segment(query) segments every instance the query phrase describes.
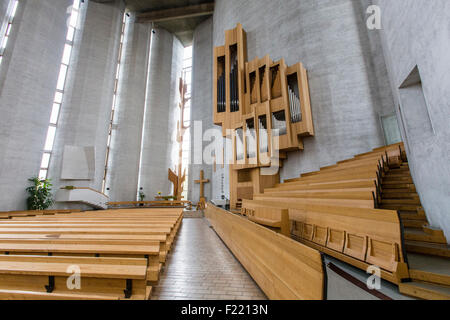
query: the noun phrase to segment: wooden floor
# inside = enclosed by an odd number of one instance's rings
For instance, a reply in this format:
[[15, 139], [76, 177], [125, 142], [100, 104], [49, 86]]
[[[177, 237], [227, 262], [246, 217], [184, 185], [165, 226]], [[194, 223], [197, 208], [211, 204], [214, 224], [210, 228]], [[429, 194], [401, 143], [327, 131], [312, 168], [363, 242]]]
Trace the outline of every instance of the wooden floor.
[[158, 285], [153, 287], [152, 300], [164, 300], [213, 299], [263, 300], [268, 299], [211, 228], [205, 218], [185, 218], [173, 247]]

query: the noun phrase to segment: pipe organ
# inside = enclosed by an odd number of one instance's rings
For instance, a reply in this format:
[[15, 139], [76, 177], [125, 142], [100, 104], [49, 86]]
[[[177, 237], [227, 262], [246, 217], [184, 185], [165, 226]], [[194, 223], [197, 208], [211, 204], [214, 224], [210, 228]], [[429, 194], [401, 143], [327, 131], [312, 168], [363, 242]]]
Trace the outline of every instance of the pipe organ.
[[246, 33], [240, 24], [234, 29], [225, 31], [225, 45], [214, 48], [214, 98], [214, 123], [221, 126], [224, 136], [232, 139], [234, 164], [230, 165], [230, 203], [232, 209], [239, 209], [239, 204], [242, 199], [253, 199], [253, 194], [263, 192], [265, 188], [270, 187], [279, 182], [279, 173], [272, 176], [262, 175], [262, 168], [271, 166], [274, 162], [281, 166], [287, 152], [303, 150], [303, 138], [314, 136], [314, 130], [310, 102], [307, 72], [301, 62], [288, 67], [283, 59], [274, 61], [268, 56], [247, 61]]

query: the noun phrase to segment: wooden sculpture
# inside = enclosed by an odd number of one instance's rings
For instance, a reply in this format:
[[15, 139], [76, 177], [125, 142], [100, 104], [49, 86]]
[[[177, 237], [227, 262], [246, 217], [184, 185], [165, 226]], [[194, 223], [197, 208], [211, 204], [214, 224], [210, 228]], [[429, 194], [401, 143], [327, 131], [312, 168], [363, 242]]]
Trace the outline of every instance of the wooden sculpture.
[[173, 197], [178, 200], [181, 200], [182, 196], [183, 189], [183, 185], [186, 176], [186, 172], [183, 168], [182, 164], [183, 152], [183, 145], [184, 137], [185, 133], [189, 126], [185, 126], [184, 121], [184, 117], [185, 107], [190, 98], [186, 97], [187, 88], [187, 84], [184, 82], [183, 77], [179, 77], [179, 85], [180, 101], [179, 105], [180, 109], [180, 116], [177, 125], [177, 140], [179, 148], [178, 157], [178, 163], [174, 172], [169, 168], [168, 178], [173, 184]]
[[206, 199], [204, 195], [204, 184], [209, 183], [209, 179], [205, 179], [204, 176], [204, 172], [202, 169], [200, 172], [200, 179], [194, 181], [195, 183], [200, 184], [200, 196], [199, 201], [197, 205], [197, 210], [201, 210], [205, 209], [206, 205]]
[[269, 176], [261, 174], [261, 169], [275, 164], [282, 165], [282, 159], [286, 158], [286, 153], [290, 151], [303, 150], [303, 137], [314, 136], [314, 131], [306, 70], [300, 62], [288, 67], [284, 60], [272, 61], [268, 55], [261, 59], [257, 57], [251, 61], [247, 61], [246, 33], [240, 23], [236, 28], [225, 32], [225, 45], [214, 48], [214, 64], [213, 75], [214, 79], [213, 106], [214, 124], [222, 126], [223, 136], [232, 139], [234, 164], [230, 166], [230, 203], [231, 209], [238, 209], [242, 199], [252, 199], [253, 194], [258, 194], [263, 192], [265, 188], [274, 186], [279, 180], [279, 174]]

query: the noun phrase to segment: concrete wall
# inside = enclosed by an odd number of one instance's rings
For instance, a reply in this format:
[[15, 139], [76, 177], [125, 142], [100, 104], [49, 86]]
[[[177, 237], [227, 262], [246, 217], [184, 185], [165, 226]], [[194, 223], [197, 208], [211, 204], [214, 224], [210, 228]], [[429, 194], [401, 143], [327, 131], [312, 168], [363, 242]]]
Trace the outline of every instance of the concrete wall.
[[67, 29], [66, 24], [67, 15], [66, 10], [71, 4], [71, 0], [49, 0], [45, 1], [21, 0], [14, 21], [13, 27], [0, 71], [0, 210], [21, 210], [26, 208], [26, 200], [27, 196], [25, 189], [29, 184], [27, 179], [38, 174], [52, 106]]
[[[213, 22], [211, 17], [196, 28], [194, 33], [193, 48], [193, 68], [192, 79], [191, 124], [195, 121], [201, 121], [203, 130], [210, 129], [213, 125], [212, 94], [213, 90], [212, 83], [212, 65], [213, 61], [212, 40]], [[192, 164], [190, 167], [189, 182], [188, 199], [195, 202], [199, 200], [200, 194], [200, 185], [194, 183], [194, 180], [198, 180], [200, 176], [200, 170], [204, 170], [204, 177], [212, 181], [204, 186], [205, 197], [210, 201], [212, 198], [212, 185], [217, 179], [211, 176], [218, 174], [213, 172], [211, 165]], [[208, 142], [201, 143], [200, 136], [195, 137], [193, 128], [191, 131], [191, 162], [195, 157], [197, 150], [194, 145], [206, 147]], [[218, 164], [217, 169], [222, 167]]]
[[152, 200], [159, 191], [166, 195], [171, 194], [172, 186], [168, 179], [168, 168], [174, 169], [177, 157], [173, 157], [173, 150], [176, 146], [176, 128], [179, 98], [178, 81], [182, 71], [183, 47], [180, 41], [165, 29], [156, 29], [152, 36], [150, 58], [150, 65], [147, 89], [145, 119], [143, 135], [143, 144], [139, 180], [139, 186], [147, 196], [146, 200]]
[[[396, 105], [401, 107], [401, 115], [397, 106], [396, 110], [401, 124], [402, 136], [406, 146], [409, 163], [414, 181], [428, 218], [432, 225], [443, 229], [448, 240], [450, 237], [450, 137], [450, 78], [449, 74], [450, 66], [450, 2], [446, 0], [410, 0], [396, 1], [380, 0], [373, 3], [380, 5], [382, 12], [382, 28], [381, 35]], [[410, 94], [414, 94], [414, 90], [409, 89], [404, 93], [400, 94], [398, 89], [416, 65], [421, 75], [423, 93], [425, 100], [420, 109], [414, 110], [414, 102], [408, 102]], [[419, 113], [427, 115], [419, 119], [415, 116]]]
[[[124, 7], [122, 0], [117, 0], [110, 3], [97, 3], [90, 1], [81, 6], [79, 28], [76, 32], [72, 54], [67, 77], [64, 98], [62, 103], [48, 177], [52, 179], [55, 187], [70, 185], [81, 187], [90, 187], [101, 192], [104, 170], [109, 122], [113, 97], [114, 83], [118, 54]], [[95, 178], [91, 180], [60, 180], [63, 153], [65, 145], [76, 146], [95, 146]]]
[[147, 24], [141, 24], [135, 23], [135, 15], [131, 14], [126, 23], [118, 91], [115, 115], [114, 128], [112, 135], [111, 148], [109, 158], [109, 167], [106, 186], [111, 189], [107, 192], [112, 201], [131, 201], [136, 199], [139, 173], [140, 153], [146, 93], [148, 70], [148, 64], [151, 36], [151, 26]]
[[248, 56], [250, 61], [256, 56], [262, 57], [268, 53], [274, 61], [284, 57], [288, 65], [301, 61], [308, 71], [313, 117], [316, 133], [316, 137], [305, 139], [305, 151], [290, 153], [281, 172], [282, 178], [297, 177], [301, 173], [315, 170], [384, 144], [384, 138], [379, 116], [394, 112], [392, 95], [387, 85], [388, 79], [379, 36], [366, 28], [365, 17], [366, 1], [343, 0], [329, 1], [322, 3], [311, 0], [300, 1], [288, 0], [279, 1], [259, 0], [242, 1], [232, 0], [217, 0], [214, 16], [213, 46], [224, 45], [224, 31], [235, 27], [239, 21], [247, 32]]

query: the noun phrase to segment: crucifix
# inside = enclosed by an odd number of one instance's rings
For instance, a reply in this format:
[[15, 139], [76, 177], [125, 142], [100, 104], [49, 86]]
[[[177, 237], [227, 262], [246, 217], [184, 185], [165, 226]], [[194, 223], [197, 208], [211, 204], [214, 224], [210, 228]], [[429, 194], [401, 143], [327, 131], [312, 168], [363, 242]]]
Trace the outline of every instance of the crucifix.
[[200, 198], [199, 202], [197, 206], [198, 209], [204, 209], [206, 204], [206, 200], [204, 196], [204, 185], [205, 183], [209, 183], [209, 179], [204, 179], [204, 172], [202, 169], [200, 172], [200, 178], [199, 180], [195, 180], [194, 182], [200, 184]]

